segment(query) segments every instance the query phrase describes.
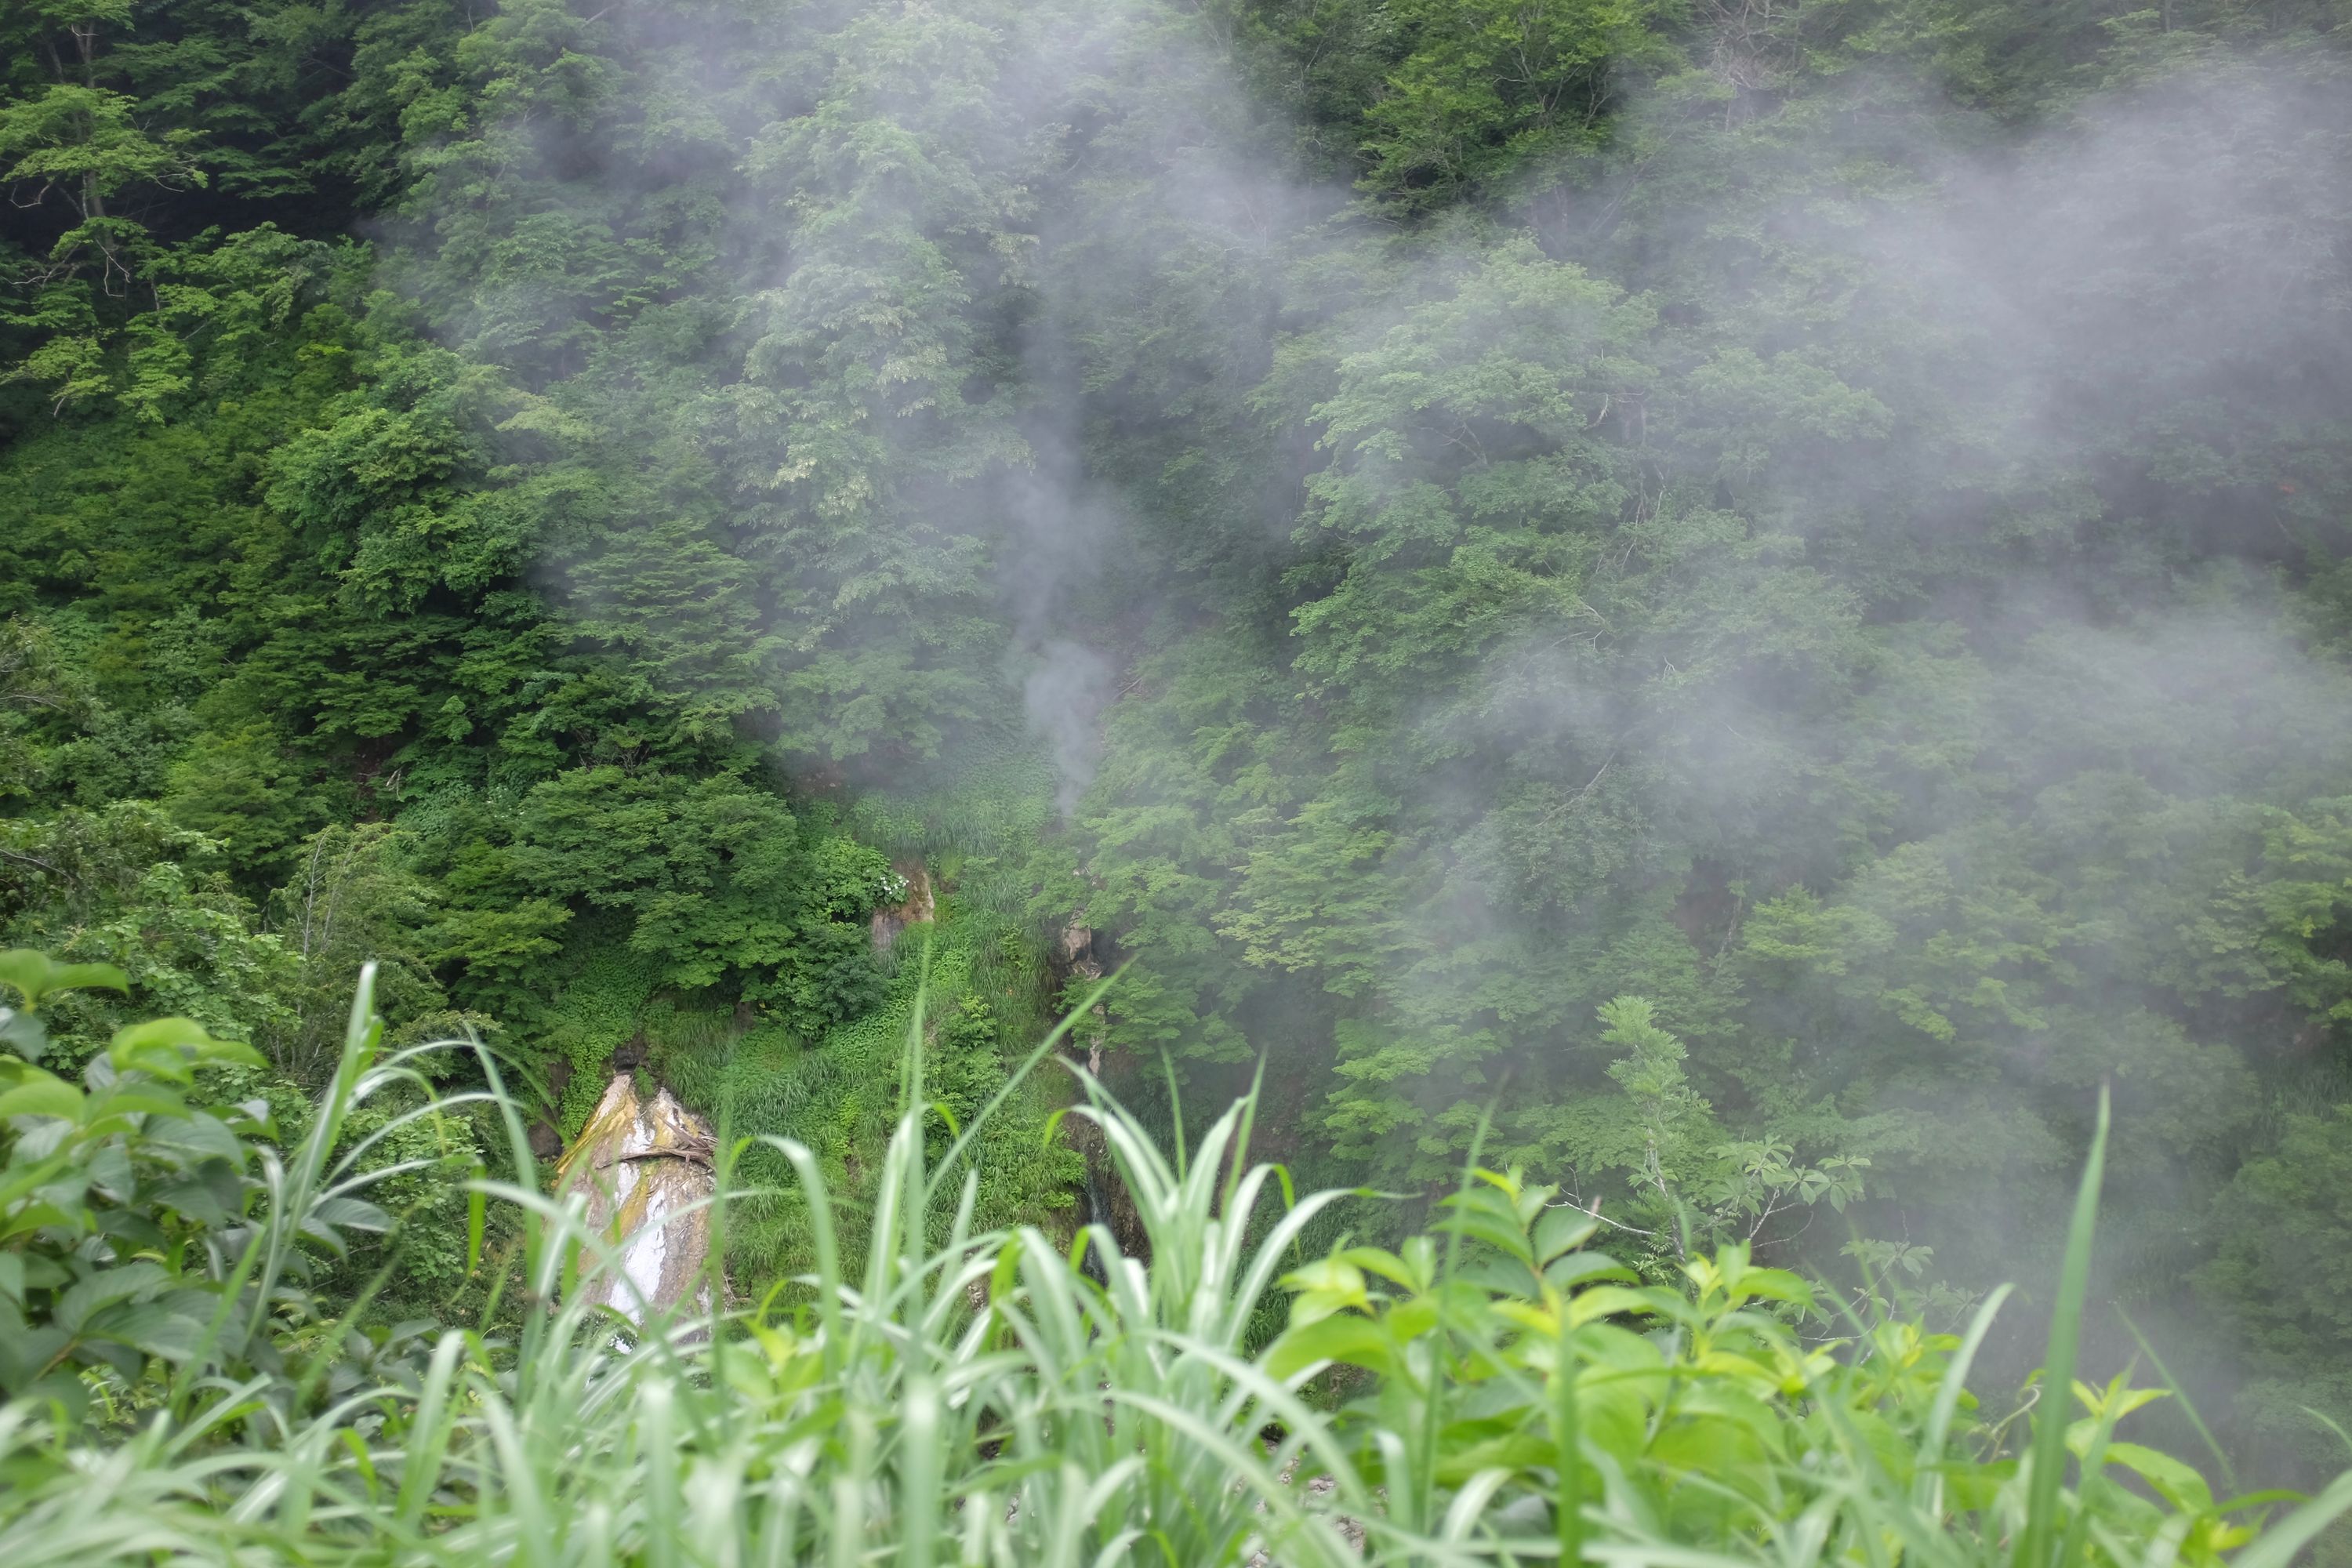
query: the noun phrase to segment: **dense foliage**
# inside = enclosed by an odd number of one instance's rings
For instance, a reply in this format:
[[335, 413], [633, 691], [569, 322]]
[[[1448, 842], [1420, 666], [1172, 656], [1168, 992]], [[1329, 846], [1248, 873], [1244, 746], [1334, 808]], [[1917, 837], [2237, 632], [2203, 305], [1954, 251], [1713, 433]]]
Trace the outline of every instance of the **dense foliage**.
[[[289, 1125], [338, 1061], [350, 985], [371, 957], [402, 1044], [471, 1027], [528, 1094], [542, 1155], [579, 1126], [613, 1067], [652, 1074], [738, 1132], [799, 1138], [857, 1215], [883, 1180], [898, 1043], [923, 972], [885, 939], [922, 915], [950, 1105], [982, 1104], [1071, 974], [1129, 965], [1080, 1044], [1141, 1114], [1178, 1135], [1170, 1084], [1223, 1100], [1264, 1060], [1258, 1138], [1303, 1175], [1440, 1196], [1470, 1155], [1576, 1196], [1654, 1288], [1722, 1248], [1958, 1313], [2001, 1279], [2051, 1275], [2102, 1082], [2116, 1098], [2113, 1199], [2087, 1352], [2104, 1380], [2147, 1334], [2206, 1393], [2231, 1449], [2319, 1475], [2352, 1408], [2343, 1242], [2352, 1234], [2352, 101], [2337, 0], [1251, 0], [632, 1], [32, 0], [0, 23], [0, 942], [121, 969], [130, 992], [58, 1000], [68, 1067], [153, 1013], [260, 1051], [238, 1093]], [[481, 1079], [481, 1058], [432, 1055], [384, 1104], [401, 1207], [455, 1216], [488, 1124], [404, 1116]], [[1087, 1160], [1046, 1134], [1055, 1089], [1036, 1079], [992, 1122], [978, 1224], [1070, 1226]], [[490, 1310], [448, 1222], [352, 1246], [338, 1279], [399, 1316]], [[730, 1237], [747, 1289], [810, 1260], [805, 1212], [755, 1196]], [[1987, 1345], [2006, 1378], [2039, 1353], [2023, 1327]]]
[[[333, 1151], [345, 1124], [438, 1047], [386, 1052], [367, 972], [333, 1068], [299, 1141], [247, 1114], [215, 1119], [179, 1096], [246, 1056], [182, 1018], [124, 1027], [76, 1085], [14, 1052], [0, 1055], [11, 1125], [0, 1234], [36, 1244], [0, 1282], [15, 1382], [32, 1360], [89, 1359], [99, 1370], [63, 1387], [109, 1397], [92, 1426], [52, 1418], [32, 1399], [0, 1407], [0, 1542], [16, 1561], [839, 1563], [1835, 1563], [1890, 1555], [1942, 1564], [2286, 1564], [2352, 1502], [2352, 1474], [2317, 1496], [2217, 1496], [2203, 1470], [2119, 1432], [2165, 1390], [2071, 1379], [2105, 1141], [2104, 1109], [2073, 1221], [2041, 1406], [2027, 1423], [1990, 1417], [1966, 1384], [2000, 1301], [1987, 1302], [1965, 1335], [1936, 1334], [1870, 1305], [1832, 1339], [1801, 1333], [1812, 1293], [1737, 1243], [1688, 1260], [1673, 1287], [1647, 1287], [1588, 1244], [1601, 1222], [1517, 1173], [1469, 1170], [1431, 1233], [1306, 1260], [1301, 1235], [1336, 1192], [1274, 1204], [1277, 1168], [1248, 1163], [1252, 1102], [1237, 1104], [1173, 1159], [1089, 1077], [1087, 1106], [1136, 1205], [1150, 1260], [1122, 1256], [1108, 1227], [1086, 1226], [1067, 1253], [1039, 1229], [974, 1230], [988, 1108], [932, 1158], [920, 1004], [893, 1076], [900, 1094], [862, 1269], [847, 1271], [819, 1156], [773, 1137], [811, 1225], [814, 1271], [790, 1298], [646, 1326], [583, 1302], [608, 1239], [528, 1184], [475, 1181], [467, 1250], [478, 1265], [494, 1195], [517, 1245], [493, 1270], [528, 1289], [510, 1341], [419, 1323], [365, 1332], [316, 1288], [315, 1265], [346, 1250], [344, 1229], [408, 1229], [366, 1198], [392, 1179]], [[24, 1008], [5, 1019], [12, 1047], [39, 1054], [38, 1005], [64, 988], [123, 983], [103, 965], [65, 966], [19, 950], [0, 958]], [[1255, 1354], [1248, 1332], [1277, 1283], [1291, 1295], [1286, 1331]], [[744, 1139], [719, 1155], [711, 1224], [723, 1226]], [[528, 1176], [531, 1155], [489, 1068], [511, 1160]], [[453, 1099], [412, 1110], [412, 1124], [462, 1110]]]

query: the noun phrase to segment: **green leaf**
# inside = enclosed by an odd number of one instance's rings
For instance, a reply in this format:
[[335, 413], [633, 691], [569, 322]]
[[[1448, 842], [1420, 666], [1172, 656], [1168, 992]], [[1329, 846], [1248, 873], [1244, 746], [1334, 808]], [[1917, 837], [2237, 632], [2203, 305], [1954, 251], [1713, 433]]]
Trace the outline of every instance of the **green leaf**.
[[103, 963], [60, 963], [35, 949], [0, 949], [0, 983], [12, 986], [23, 995], [26, 1011], [37, 1011], [42, 999], [51, 993], [71, 989], [106, 988], [128, 994], [129, 977], [118, 967]]
[[1326, 1361], [1360, 1366], [1381, 1376], [1392, 1371], [1393, 1349], [1391, 1334], [1382, 1324], [1352, 1313], [1343, 1313], [1321, 1318], [1286, 1331], [1265, 1352], [1265, 1369], [1276, 1377], [1286, 1378], [1310, 1365]]
[[1356, 1247], [1345, 1249], [1335, 1255], [1337, 1260], [1378, 1275], [1406, 1289], [1417, 1291], [1429, 1283], [1426, 1271], [1417, 1274], [1406, 1259], [1383, 1248], [1370, 1247]]
[[1801, 1277], [1786, 1269], [1751, 1268], [1743, 1269], [1738, 1275], [1735, 1294], [1743, 1298], [1752, 1298], [1809, 1305], [1814, 1297], [1811, 1289]]
[[191, 1018], [173, 1016], [127, 1026], [116, 1032], [110, 1046], [109, 1059], [118, 1071], [138, 1070], [181, 1083], [188, 1080], [196, 1063], [217, 1063], [266, 1068], [266, 1060], [247, 1045], [215, 1038]]
[[1578, 1284], [1605, 1280], [1638, 1283], [1638, 1275], [1604, 1254], [1578, 1252], [1555, 1258], [1543, 1271], [1544, 1279], [1557, 1289], [1564, 1290]]
[[71, 1335], [61, 1328], [44, 1326], [0, 1336], [0, 1386], [13, 1395], [24, 1395], [34, 1382], [71, 1341]]
[[375, 1232], [388, 1231], [392, 1226], [391, 1217], [384, 1210], [371, 1203], [346, 1195], [320, 1200], [311, 1209], [311, 1217], [322, 1225]]
[[210, 1323], [212, 1299], [201, 1292], [177, 1291], [170, 1299], [139, 1302], [121, 1302], [93, 1314], [84, 1330], [85, 1334], [116, 1341], [146, 1354], [178, 1363], [193, 1359], [202, 1347]]
[[19, 1085], [0, 1094], [0, 1118], [21, 1116], [48, 1116], [78, 1122], [81, 1117], [85, 1101], [81, 1089], [38, 1068], [30, 1068]]
[[2074, 1206], [2043, 1363], [2046, 1394], [2036, 1413], [2026, 1519], [2018, 1537], [2013, 1561], [2017, 1568], [2045, 1568], [2054, 1551], [2065, 1458], [2065, 1422], [2056, 1391], [2071, 1386], [2085, 1299], [2110, 1121], [2109, 1093], [2102, 1087], [2094, 1133]]
[[1561, 1255], [1581, 1246], [1599, 1227], [1598, 1218], [1570, 1205], [1547, 1209], [1535, 1226], [1533, 1234], [1535, 1256], [1538, 1264], [1547, 1265]]
[[97, 1272], [76, 1282], [58, 1300], [54, 1321], [68, 1331], [79, 1333], [91, 1314], [102, 1307], [161, 1287], [169, 1278], [163, 1268], [152, 1261], [141, 1260]]
[[2122, 1465], [2135, 1471], [2174, 1507], [2185, 1512], [2200, 1513], [2211, 1510], [2214, 1502], [2209, 1484], [2194, 1468], [2173, 1457], [2132, 1442], [2114, 1441], [2105, 1447], [2106, 1462]]
[[28, 1062], [38, 1060], [47, 1053], [48, 1039], [46, 1025], [37, 1015], [29, 1011], [0, 1006], [0, 1047], [13, 1052]]
[[467, 1187], [467, 1273], [469, 1277], [478, 1271], [481, 1261], [486, 1225], [486, 1194], [483, 1184], [488, 1179], [487, 1167], [479, 1161], [474, 1163]]
[[183, 1112], [168, 1119], [151, 1122], [147, 1129], [148, 1142], [160, 1148], [181, 1152], [193, 1160], [218, 1159], [236, 1166], [243, 1165], [247, 1148], [226, 1124], [205, 1111]]

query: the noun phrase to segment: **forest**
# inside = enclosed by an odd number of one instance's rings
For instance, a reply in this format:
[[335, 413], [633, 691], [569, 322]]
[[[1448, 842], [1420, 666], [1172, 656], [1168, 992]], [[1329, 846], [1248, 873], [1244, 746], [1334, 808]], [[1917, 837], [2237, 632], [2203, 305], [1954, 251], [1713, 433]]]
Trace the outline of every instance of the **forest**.
[[[705, 1381], [655, 1394], [634, 1419], [715, 1430], [727, 1399], [799, 1399], [791, 1344], [824, 1344], [855, 1474], [960, 1383], [871, 1364], [890, 1280], [987, 1312], [1041, 1246], [1068, 1258], [1055, 1290], [1113, 1301], [1121, 1252], [1159, 1280], [1241, 1240], [1299, 1271], [1234, 1287], [1202, 1400], [1301, 1434], [1366, 1384], [1367, 1433], [1442, 1424], [1407, 1348], [1299, 1348], [1446, 1298], [1458, 1245], [1520, 1261], [1490, 1310], [1543, 1353], [1469, 1348], [1452, 1423], [1501, 1422], [1496, 1367], [1564, 1385], [1570, 1307], [1675, 1321], [1665, 1366], [1717, 1336], [1778, 1369], [1903, 1328], [1971, 1379], [1984, 1475], [2018, 1510], [1949, 1562], [2124, 1563], [2144, 1490], [2193, 1514], [2163, 1453], [2103, 1503], [2091, 1458], [2147, 1384], [2149, 1443], [2318, 1491], [2352, 1455], [2352, 4], [2300, 0], [12, 0], [0, 34], [0, 1469], [26, 1500], [190, 1421], [204, 1379], [288, 1379], [273, 1434], [306, 1467], [374, 1440], [320, 1405], [379, 1374], [423, 1444], [452, 1387], [432, 1336], [523, 1411], [519, 1356], [574, 1398], [598, 1375], [541, 1188], [618, 1075], [719, 1130], [718, 1296], [758, 1309]], [[1368, 1470], [1297, 1449], [1358, 1512], [1392, 1499], [1402, 1562], [1446, 1562], [1443, 1531], [1543, 1513], [1560, 1562], [1696, 1565], [1575, 1532], [1712, 1458], [1622, 1458], [1575, 1459], [1576, 1402], [1528, 1405], [1552, 1501], [1365, 1437]], [[819, 1547], [652, 1540], [710, 1499], [656, 1464], [644, 1521], [547, 1560], [1040, 1563], [957, 1511], [877, 1555], [835, 1484]], [[1834, 1445], [1876, 1421], [1944, 1451], [1934, 1367], [1738, 1420]], [[81, 1332], [89, 1314], [258, 1289], [236, 1250], [274, 1260], [239, 1348]], [[1250, 1562], [1263, 1522], [1183, 1540], [1107, 1521], [1084, 1561]], [[389, 1479], [381, 1561], [436, 1561], [423, 1483]], [[1945, 1548], [1861, 1523], [1807, 1548], [1858, 1564]], [[479, 1461], [458, 1561], [509, 1554]], [[125, 1560], [258, 1561], [237, 1551], [128, 1534]], [[79, 1143], [60, 1131], [143, 1073], [158, 1086]], [[1655, 1499], [1658, 1539], [1758, 1539]], [[2165, 1549], [2212, 1563], [2254, 1536], [2203, 1522]], [[2317, 1525], [2246, 1544], [2236, 1562], [2283, 1568]], [[951, 1399], [973, 1465], [1012, 1441]], [[334, 1535], [326, 1489], [273, 1541]], [[2091, 1437], [2053, 1415], [2078, 1360]], [[1108, 1504], [1025, 1492], [1009, 1521]], [[331, 1168], [366, 1176], [367, 1202], [299, 1185]]]

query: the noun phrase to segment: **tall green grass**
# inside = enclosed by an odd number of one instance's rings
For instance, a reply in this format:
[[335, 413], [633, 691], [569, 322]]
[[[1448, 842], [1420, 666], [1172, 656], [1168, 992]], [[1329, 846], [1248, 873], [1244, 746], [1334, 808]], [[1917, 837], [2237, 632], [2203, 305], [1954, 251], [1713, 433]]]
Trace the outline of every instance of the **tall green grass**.
[[[920, 1008], [904, 1044], [899, 1110], [852, 1269], [820, 1160], [790, 1141], [742, 1141], [721, 1152], [713, 1222], [720, 1245], [743, 1156], [771, 1147], [809, 1216], [814, 1269], [745, 1300], [714, 1289], [708, 1312], [639, 1327], [576, 1301], [606, 1242], [535, 1185], [520, 1119], [503, 1104], [517, 1179], [479, 1183], [480, 1198], [513, 1211], [520, 1329], [504, 1340], [453, 1328], [349, 1387], [207, 1373], [166, 1382], [131, 1430], [68, 1424], [30, 1403], [0, 1410], [0, 1564], [104, 1562], [608, 1564], [709, 1568], [791, 1563], [1091, 1568], [1095, 1565], [1598, 1563], [1612, 1568], [1867, 1568], [2219, 1563], [2282, 1568], [2352, 1500], [2352, 1478], [2315, 1497], [2217, 1498], [2194, 1467], [2123, 1438], [2116, 1425], [2158, 1391], [2072, 1383], [2101, 1158], [2086, 1171], [2027, 1452], [1979, 1412], [1966, 1378], [2002, 1300], [1989, 1300], [1966, 1335], [1938, 1336], [1901, 1320], [1854, 1321], [1831, 1343], [1799, 1334], [1806, 1285], [1734, 1249], [1694, 1262], [1684, 1289], [1643, 1286], [1589, 1247], [1592, 1222], [1517, 1173], [1471, 1172], [1431, 1237], [1303, 1257], [1297, 1238], [1335, 1193], [1295, 1198], [1280, 1170], [1250, 1161], [1251, 1101], [1232, 1106], [1187, 1149], [1163, 1150], [1091, 1079], [1076, 1113], [1097, 1122], [1149, 1241], [1147, 1260], [1090, 1226], [1066, 1244], [1034, 1228], [975, 1229], [974, 1124], [929, 1157]], [[335, 1079], [247, 1249], [258, 1260], [298, 1250], [336, 1179], [336, 1121], [384, 1081], [365, 984]], [[1287, 1294], [1289, 1329], [1255, 1354], [1246, 1331], [1262, 1300]]]

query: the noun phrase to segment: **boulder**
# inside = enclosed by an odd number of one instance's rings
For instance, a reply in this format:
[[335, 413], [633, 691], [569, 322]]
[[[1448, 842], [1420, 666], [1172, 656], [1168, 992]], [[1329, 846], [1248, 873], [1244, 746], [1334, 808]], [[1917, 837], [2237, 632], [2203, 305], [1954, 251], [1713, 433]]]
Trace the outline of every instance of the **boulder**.
[[631, 1073], [615, 1073], [591, 1118], [557, 1166], [557, 1194], [584, 1194], [589, 1224], [614, 1249], [607, 1268], [585, 1273], [579, 1299], [613, 1307], [639, 1323], [682, 1305], [698, 1312], [709, 1309], [709, 1199], [713, 1188], [714, 1138], [708, 1124], [687, 1110], [665, 1089], [647, 1100], [639, 1094]]

